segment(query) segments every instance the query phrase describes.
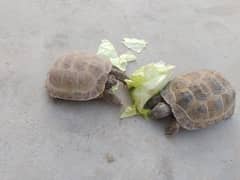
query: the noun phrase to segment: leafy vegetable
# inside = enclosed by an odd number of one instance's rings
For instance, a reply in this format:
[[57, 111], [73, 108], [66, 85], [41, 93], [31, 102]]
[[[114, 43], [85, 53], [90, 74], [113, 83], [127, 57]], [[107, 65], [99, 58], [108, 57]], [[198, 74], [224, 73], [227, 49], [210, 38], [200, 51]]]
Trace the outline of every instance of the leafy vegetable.
[[105, 40], [102, 40], [100, 45], [99, 46], [97, 53], [99, 55], [105, 56], [105, 57], [109, 58], [113, 65], [114, 65], [119, 68], [121, 68], [120, 61], [118, 54], [112, 43], [108, 40], [104, 39]]
[[136, 108], [133, 106], [128, 106], [121, 115], [120, 118], [124, 118], [133, 116], [137, 114]]
[[130, 51], [128, 52], [121, 55], [120, 54], [120, 58], [122, 62], [126, 61], [127, 62], [131, 62], [136, 60], [136, 56], [131, 52]]
[[122, 42], [126, 47], [138, 53], [139, 53], [146, 47], [147, 43], [147, 42], [141, 39], [129, 38], [124, 38]]
[[154, 63], [156, 64], [151, 63], [141, 67], [138, 69], [131, 75], [129, 80], [126, 80], [129, 90], [130, 88], [131, 97], [133, 101], [133, 105], [126, 108], [125, 112], [123, 112], [122, 117], [128, 117], [133, 116], [139, 114], [145, 117], [145, 119], [148, 115], [149, 111], [148, 109], [144, 109], [144, 106], [149, 99], [153, 96], [161, 91], [167, 84], [170, 80], [173, 68], [175, 67], [172, 65], [166, 65], [165, 63], [161, 62], [159, 63]]
[[117, 52], [112, 43], [108, 40], [104, 39], [105, 40], [102, 40], [100, 45], [99, 46], [97, 53], [99, 55], [105, 56], [105, 57], [109, 58], [113, 65], [119, 68], [120, 70], [125, 71], [126, 71], [127, 64], [132, 61], [134, 61], [136, 60], [136, 56], [133, 53], [129, 52], [123, 54], [119, 56]]
[[129, 52], [128, 52], [126, 53], [125, 53], [121, 55], [120, 55], [119, 59], [120, 57], [120, 63], [121, 69], [125, 71], [128, 64], [130, 62], [136, 61], [136, 57], [133, 53]]

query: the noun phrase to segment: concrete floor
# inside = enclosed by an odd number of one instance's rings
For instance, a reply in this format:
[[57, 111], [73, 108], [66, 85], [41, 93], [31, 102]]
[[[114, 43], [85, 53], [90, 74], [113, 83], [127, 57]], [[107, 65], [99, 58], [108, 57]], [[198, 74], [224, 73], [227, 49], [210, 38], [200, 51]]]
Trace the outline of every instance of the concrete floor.
[[119, 108], [99, 102], [80, 103], [60, 102], [54, 102], [47, 97], [44, 87], [47, 72], [55, 57], [69, 50], [86, 50], [95, 52], [101, 39], [106, 38], [112, 41], [122, 53], [125, 49], [119, 42], [124, 36], [142, 38], [148, 41], [149, 45], [143, 54], [139, 55], [138, 61], [130, 65], [128, 72], [132, 72], [135, 68], [150, 62], [156, 62], [161, 59], [177, 66], [175, 74], [202, 68], [208, 68], [220, 71], [231, 81], [238, 94], [240, 93], [239, 69], [240, 63], [240, 22], [240, 1], [234, 0], [194, 0], [190, 1], [182, 0], [155, 1], [151, 0], [53, 0], [24, 0], [20, 1], [0, 0], [0, 107], [1, 111], [0, 128], [0, 180], [16, 180], [20, 179], [29, 180], [184, 180], [188, 179], [201, 180], [240, 180], [240, 113], [238, 100], [235, 114], [232, 119], [206, 129], [193, 132], [181, 131], [179, 135], [173, 138], [167, 138], [163, 133], [168, 121], [157, 122], [146, 121], [139, 117], [119, 121]]

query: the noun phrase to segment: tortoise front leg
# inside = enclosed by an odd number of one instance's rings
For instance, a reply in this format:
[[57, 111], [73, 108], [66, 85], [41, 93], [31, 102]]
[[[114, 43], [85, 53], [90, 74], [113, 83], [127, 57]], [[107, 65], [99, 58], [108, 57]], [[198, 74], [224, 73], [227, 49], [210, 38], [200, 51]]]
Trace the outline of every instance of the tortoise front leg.
[[180, 128], [181, 128], [179, 123], [175, 120], [174, 119], [166, 129], [165, 132], [166, 135], [173, 136], [177, 134], [179, 132]]
[[109, 103], [115, 104], [117, 105], [121, 105], [122, 103], [120, 99], [113, 93], [111, 89], [105, 89], [101, 97], [103, 100]]

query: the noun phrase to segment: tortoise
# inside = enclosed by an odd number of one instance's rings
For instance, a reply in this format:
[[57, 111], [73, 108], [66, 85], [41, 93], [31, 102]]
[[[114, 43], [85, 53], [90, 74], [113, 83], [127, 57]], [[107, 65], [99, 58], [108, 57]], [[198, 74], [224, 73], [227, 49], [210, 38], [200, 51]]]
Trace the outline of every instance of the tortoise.
[[58, 58], [49, 71], [48, 76], [46, 82], [46, 88], [49, 96], [54, 98], [67, 100], [78, 101], [86, 101], [94, 99], [101, 98], [107, 101], [117, 104], [121, 104], [121, 100], [115, 96], [111, 88], [119, 82], [125, 83], [124, 81], [127, 77], [124, 72], [120, 70], [116, 67], [112, 65], [111, 61], [103, 57], [94, 54], [83, 52], [70, 52]]
[[150, 109], [150, 117], [154, 119], [161, 119], [171, 115], [173, 117], [170, 125], [166, 128], [165, 133], [167, 135], [176, 135], [181, 127], [187, 130], [193, 130], [207, 127], [218, 122], [228, 119], [233, 115], [235, 107], [235, 91], [229, 82], [218, 72], [210, 70], [200, 70], [198, 71], [192, 72], [178, 76], [174, 79], [158, 94], [153, 97], [147, 102], [146, 107]]

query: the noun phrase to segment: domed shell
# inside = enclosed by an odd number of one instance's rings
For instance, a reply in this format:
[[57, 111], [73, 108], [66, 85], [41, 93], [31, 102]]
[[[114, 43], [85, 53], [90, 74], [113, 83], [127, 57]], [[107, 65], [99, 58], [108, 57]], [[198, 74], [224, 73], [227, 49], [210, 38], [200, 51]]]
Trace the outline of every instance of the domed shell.
[[48, 93], [51, 97], [63, 99], [67, 100], [84, 101], [90, 100], [96, 98], [102, 94], [105, 88], [105, 84], [107, 80], [109, 72], [111, 71], [112, 65], [110, 61], [106, 59], [99, 57], [94, 54], [75, 52], [64, 55], [57, 60], [49, 71], [46, 83], [46, 86]]
[[161, 94], [164, 100], [169, 104], [176, 119], [183, 128], [190, 130], [207, 127], [212, 124], [227, 119], [231, 117], [234, 111], [235, 105], [235, 92], [230, 83], [219, 73], [214, 71], [206, 70], [202, 70], [197, 72], [192, 72], [178, 77], [171, 81], [167, 87], [163, 90]]

